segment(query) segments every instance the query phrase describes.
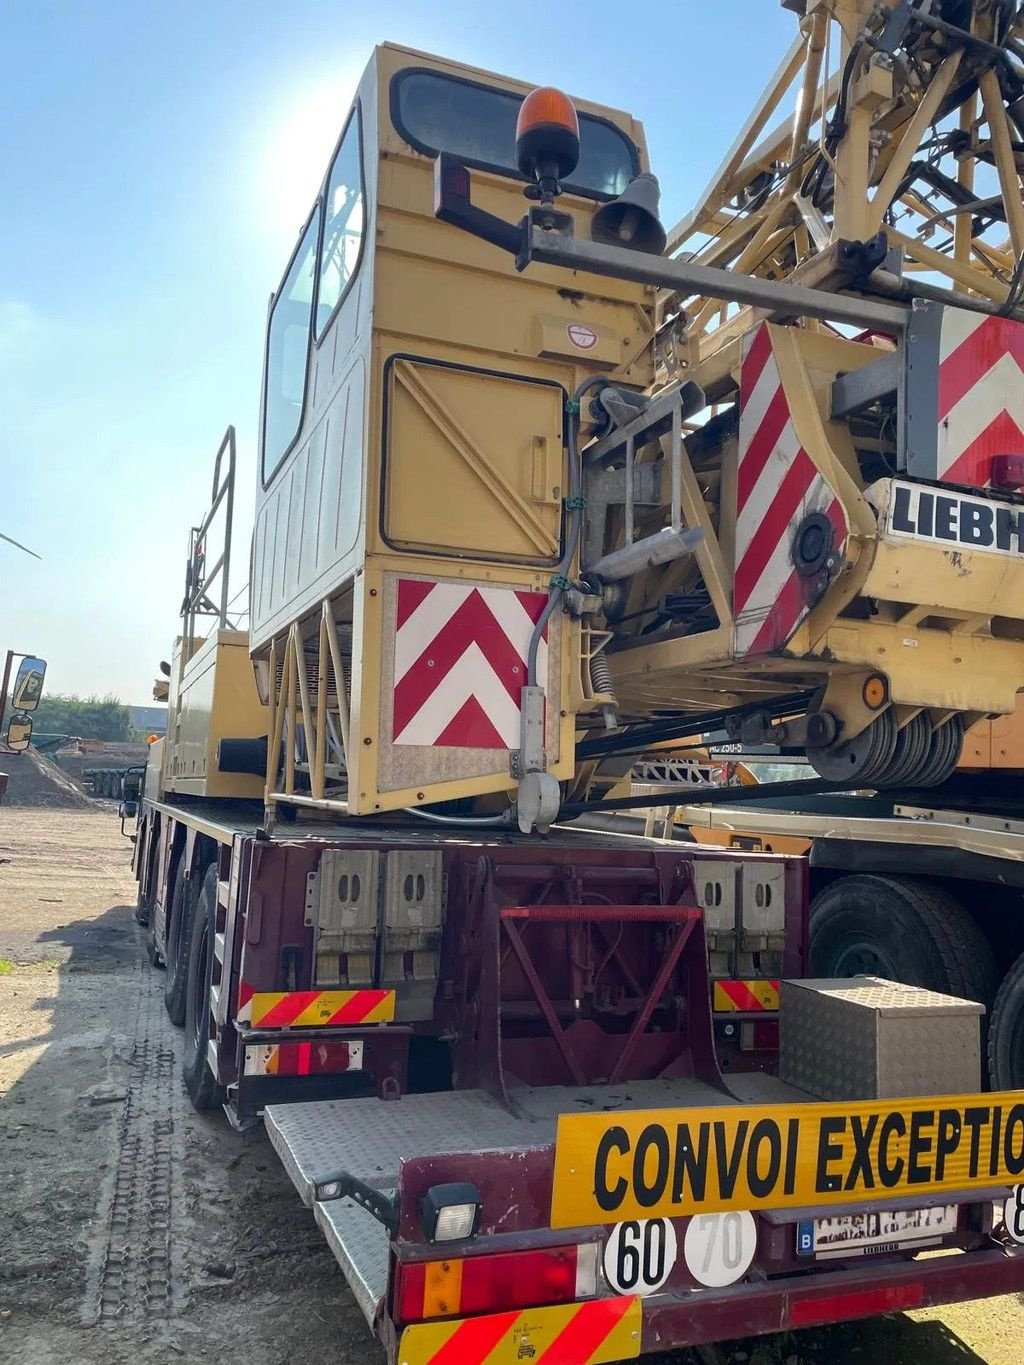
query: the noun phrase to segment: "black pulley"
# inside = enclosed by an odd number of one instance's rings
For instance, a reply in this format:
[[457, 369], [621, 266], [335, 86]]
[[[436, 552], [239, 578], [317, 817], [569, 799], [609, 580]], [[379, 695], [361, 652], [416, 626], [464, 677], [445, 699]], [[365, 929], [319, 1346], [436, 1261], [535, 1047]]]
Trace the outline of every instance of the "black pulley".
[[792, 555], [794, 566], [802, 576], [813, 577], [834, 567], [834, 528], [827, 516], [819, 512], [811, 512], [798, 525], [793, 538]]

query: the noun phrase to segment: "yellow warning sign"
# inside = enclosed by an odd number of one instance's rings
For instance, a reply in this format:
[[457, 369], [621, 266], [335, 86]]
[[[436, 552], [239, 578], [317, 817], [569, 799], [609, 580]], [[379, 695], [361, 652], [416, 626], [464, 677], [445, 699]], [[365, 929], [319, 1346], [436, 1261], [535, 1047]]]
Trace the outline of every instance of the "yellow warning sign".
[[684, 1216], [730, 1210], [835, 1205], [885, 1197], [959, 1191], [987, 1185], [1019, 1182], [1024, 1170], [1024, 1091], [985, 1095], [763, 1107], [738, 1104], [721, 1107], [563, 1115], [558, 1122], [550, 1226], [564, 1228], [642, 1218]]

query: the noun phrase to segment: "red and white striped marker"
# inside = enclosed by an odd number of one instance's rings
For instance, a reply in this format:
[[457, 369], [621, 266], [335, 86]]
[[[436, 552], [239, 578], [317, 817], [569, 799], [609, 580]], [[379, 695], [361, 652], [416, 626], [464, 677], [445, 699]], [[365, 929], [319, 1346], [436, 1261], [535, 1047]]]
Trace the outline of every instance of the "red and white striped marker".
[[[547, 600], [547, 594], [480, 585], [399, 578], [397, 588], [396, 635], [392, 738], [395, 745], [515, 750], [519, 744], [521, 688], [527, 684], [527, 657], [530, 637]], [[538, 657], [539, 677], [544, 680], [547, 674], [547, 640], [542, 640]]]
[[771, 333], [766, 323], [745, 338], [741, 372], [734, 595], [735, 653], [739, 658], [781, 650], [809, 611], [812, 582], [798, 573], [791, 558], [794, 531], [811, 511], [823, 513], [834, 526], [837, 549], [845, 543], [848, 525], [838, 499], [799, 442], [773, 353]]
[[935, 479], [979, 488], [991, 485], [993, 457], [1024, 454], [1024, 325], [1006, 318], [988, 317], [953, 307], [943, 310], [939, 348], [938, 409], [938, 441]]

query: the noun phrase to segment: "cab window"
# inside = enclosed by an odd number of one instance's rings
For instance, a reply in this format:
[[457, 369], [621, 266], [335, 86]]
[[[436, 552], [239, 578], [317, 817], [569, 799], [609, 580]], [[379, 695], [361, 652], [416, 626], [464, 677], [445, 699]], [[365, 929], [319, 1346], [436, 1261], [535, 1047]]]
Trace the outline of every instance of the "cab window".
[[314, 292], [320, 212], [319, 203], [304, 230], [292, 261], [272, 306], [268, 331], [264, 406], [262, 471], [264, 482], [272, 475], [296, 439], [302, 422], [310, 343], [311, 320]]
[[[522, 96], [472, 82], [415, 67], [397, 73], [391, 84], [391, 119], [401, 136], [418, 150], [432, 156], [446, 150], [469, 164], [521, 179], [514, 160], [515, 129]], [[637, 149], [625, 134], [605, 120], [580, 113], [580, 161], [565, 187], [582, 195], [604, 199], [618, 196], [640, 168]]]
[[364, 234], [364, 200], [361, 159], [361, 140], [359, 118], [357, 113], [350, 120], [329, 171], [324, 212], [324, 227], [317, 301], [315, 336], [319, 340], [354, 276], [359, 262]]

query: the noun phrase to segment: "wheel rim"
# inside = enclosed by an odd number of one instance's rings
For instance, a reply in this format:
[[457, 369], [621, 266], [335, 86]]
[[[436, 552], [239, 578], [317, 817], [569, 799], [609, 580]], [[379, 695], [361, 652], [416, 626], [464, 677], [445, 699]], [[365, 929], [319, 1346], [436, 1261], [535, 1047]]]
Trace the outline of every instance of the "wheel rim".
[[894, 959], [876, 942], [854, 938], [841, 946], [834, 957], [829, 975], [839, 978], [844, 978], [862, 975], [876, 976], [891, 980], [898, 979], [898, 971]]

